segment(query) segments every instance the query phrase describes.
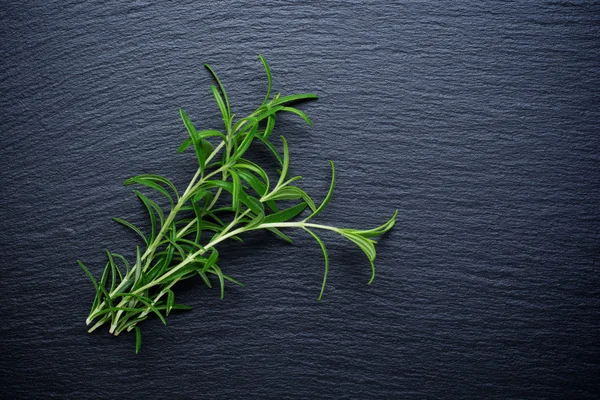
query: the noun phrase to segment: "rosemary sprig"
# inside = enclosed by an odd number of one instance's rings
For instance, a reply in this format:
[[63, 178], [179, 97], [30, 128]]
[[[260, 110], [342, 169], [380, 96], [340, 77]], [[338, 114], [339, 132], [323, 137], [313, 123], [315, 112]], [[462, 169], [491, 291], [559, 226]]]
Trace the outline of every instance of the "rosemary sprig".
[[[369, 285], [375, 277], [374, 261], [376, 257], [375, 242], [372, 238], [388, 231], [393, 227], [398, 211], [384, 224], [376, 228], [364, 230], [341, 228], [309, 222], [323, 210], [331, 199], [335, 183], [335, 164], [330, 160], [332, 175], [330, 189], [318, 207], [306, 192], [294, 184], [301, 176], [288, 177], [289, 159], [288, 142], [281, 136], [283, 154], [279, 153], [271, 139], [278, 113], [286, 112], [297, 114], [311, 126], [310, 117], [290, 104], [302, 100], [316, 99], [317, 95], [309, 93], [282, 96], [278, 93], [271, 97], [272, 83], [271, 71], [264, 57], [259, 56], [266, 72], [268, 82], [266, 98], [255, 111], [243, 118], [235, 119], [225, 89], [217, 75], [210, 66], [205, 65], [217, 83], [211, 89], [224, 123], [224, 130], [197, 130], [185, 112], [180, 110], [181, 118], [189, 136], [178, 149], [180, 153], [192, 146], [197, 159], [198, 169], [183, 193], [179, 193], [175, 185], [161, 175], [143, 174], [127, 179], [124, 184], [146, 186], [167, 199], [170, 206], [168, 214], [154, 201], [139, 191], [133, 191], [147, 209], [151, 226], [150, 232], [146, 233], [131, 223], [119, 218], [113, 220], [135, 231], [143, 241], [143, 251], [137, 246], [135, 262], [131, 266], [122, 255], [106, 251], [107, 262], [99, 282], [82, 262], [78, 263], [91, 280], [96, 293], [86, 322], [91, 332], [107, 323], [111, 334], [118, 335], [122, 332], [136, 330], [136, 354], [141, 347], [141, 332], [138, 324], [153, 313], [164, 323], [172, 310], [187, 310], [191, 307], [175, 303], [175, 295], [171, 288], [178, 282], [199, 275], [207, 286], [213, 287], [209, 275], [217, 276], [222, 298], [226, 280], [241, 285], [238, 281], [223, 273], [218, 263], [221, 258], [216, 246], [228, 239], [241, 240], [240, 235], [256, 230], [267, 229], [286, 241], [292, 241], [281, 229], [288, 228], [302, 228], [317, 241], [324, 255], [325, 269], [319, 300], [323, 297], [329, 267], [328, 254], [324, 243], [314, 231], [327, 230], [338, 233], [356, 244], [364, 253], [371, 264], [372, 274]], [[266, 171], [260, 166], [244, 157], [248, 149], [255, 143], [265, 144], [282, 166], [277, 182], [272, 184]], [[294, 221], [307, 207], [311, 213], [303, 219]], [[219, 142], [214, 148], [208, 138], [219, 138]], [[290, 206], [289, 200], [297, 203]]]

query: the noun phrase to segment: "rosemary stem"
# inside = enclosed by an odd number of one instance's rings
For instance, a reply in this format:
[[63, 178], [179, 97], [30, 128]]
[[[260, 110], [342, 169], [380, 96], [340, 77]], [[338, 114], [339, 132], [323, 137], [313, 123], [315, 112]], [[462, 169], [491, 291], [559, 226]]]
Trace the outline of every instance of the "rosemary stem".
[[[195, 183], [202, 173], [199, 167], [185, 191], [171, 211], [160, 231], [157, 235], [153, 243], [148, 246], [141, 258], [142, 262], [147, 259], [143, 269], [145, 273], [150, 266], [154, 254], [166, 232], [171, 228], [170, 225], [181, 208], [189, 198], [190, 194], [194, 192], [194, 188], [200, 185], [213, 176], [224, 170], [225, 167], [221, 167], [200, 179], [199, 183]], [[97, 306], [93, 313], [92, 312], [86, 321], [87, 325], [92, 322], [94, 314], [103, 309], [106, 304], [104, 300], [102, 303]], [[215, 157], [226, 143], [222, 141], [207, 158], [207, 163]], [[111, 296], [119, 292], [130, 280], [124, 278], [115, 289], [110, 292]], [[118, 321], [119, 317], [122, 315], [122, 311], [119, 311], [113, 324], [114, 326]], [[134, 273], [133, 269], [126, 278], [132, 278]], [[104, 319], [100, 325], [107, 321]], [[98, 328], [95, 325], [93, 329]]]
[[[219, 243], [246, 230], [243, 228], [239, 228], [233, 231], [227, 232], [234, 226], [246, 215], [250, 212], [250, 210], [246, 210], [235, 219], [218, 235], [202, 249], [190, 255], [179, 264], [172, 268], [165, 274], [143, 286], [132, 292], [134, 294], [140, 294], [152, 287], [157, 285], [166, 278], [172, 275]], [[165, 288], [154, 297], [152, 304], [155, 304], [167, 291], [170, 287], [177, 282], [175, 281]], [[118, 322], [121, 314], [117, 314], [112, 323], [109, 332], [113, 333], [117, 330]], [[131, 300], [124, 296], [123, 300], [116, 307], [121, 307]], [[139, 318], [145, 317], [151, 310], [149, 306], [147, 309], [140, 314]], [[103, 320], [100, 324], [101, 325], [107, 321]], [[96, 312], [100, 310], [98, 308]], [[137, 303], [138, 301], [134, 299]]]

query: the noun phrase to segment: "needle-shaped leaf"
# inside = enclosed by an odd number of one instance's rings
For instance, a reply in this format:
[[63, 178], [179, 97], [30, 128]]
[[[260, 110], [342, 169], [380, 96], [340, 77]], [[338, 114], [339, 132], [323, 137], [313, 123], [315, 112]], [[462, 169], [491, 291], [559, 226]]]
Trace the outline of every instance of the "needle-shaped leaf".
[[119, 254], [113, 253], [113, 256], [120, 259], [123, 263], [126, 269], [126, 275], [128, 275], [130, 270], [130, 266], [126, 259], [121, 255]]
[[149, 238], [146, 243], [150, 243], [154, 242], [156, 235], [157, 230], [156, 221], [156, 217], [155, 212], [153, 208], [147, 201], [148, 199], [143, 195], [141, 193], [134, 190], [134, 192], [140, 199], [144, 205], [147, 209], [150, 220], [151, 226], [151, 233]]
[[139, 301], [142, 303], [153, 312], [157, 315], [164, 325], [167, 325], [166, 320], [160, 311], [152, 304], [153, 302], [152, 300], [144, 296], [138, 295], [134, 293], [130, 293], [122, 294], [123, 293], [115, 295], [115, 297], [130, 297]]
[[130, 185], [135, 183], [143, 185], [153, 189], [164, 195], [169, 201], [172, 206], [174, 203], [173, 199], [167, 190], [165, 190], [162, 186], [151, 180], [137, 177], [133, 177], [128, 179], [123, 183], [126, 185]]
[[142, 340], [141, 335], [141, 331], [139, 327], [135, 325], [134, 330], [135, 328], [136, 342], [136, 354], [138, 354], [141, 348]]
[[272, 232], [285, 241], [291, 244], [293, 243], [292, 239], [278, 229], [276, 228], [271, 227], [267, 228], [267, 230]]
[[[240, 178], [241, 179], [250, 185], [250, 186], [259, 196], [263, 196], [266, 193], [267, 189], [266, 185], [262, 181], [249, 171], [241, 170], [237, 170], [237, 173]], [[240, 164], [235, 164], [238, 165]]]
[[331, 199], [333, 195], [333, 191], [335, 186], [335, 167], [333, 161], [330, 160], [330, 161], [332, 172], [330, 187], [326, 196], [323, 201], [314, 213], [309, 216], [304, 220], [307, 221], [317, 215], [324, 209]]
[[304, 226], [304, 230], [308, 232], [319, 244], [323, 253], [325, 264], [325, 268], [322, 286], [318, 299], [319, 300], [321, 300], [325, 289], [327, 277], [328, 275], [329, 265], [328, 254], [325, 246], [322, 240], [312, 231], [305, 227]]
[[254, 124], [252, 128], [247, 132], [242, 142], [235, 152], [234, 156], [233, 156], [231, 161], [232, 163], [236, 161], [237, 159], [241, 158], [248, 149], [252, 142], [256, 134], [257, 128], [257, 124]]
[[267, 196], [269, 200], [294, 200], [299, 199], [303, 196], [299, 191], [292, 187], [283, 187], [279, 189], [274, 193]]
[[311, 127], [312, 127], [312, 123], [308, 116], [303, 112], [295, 108], [291, 107], [283, 107], [281, 110], [281, 111], [290, 112], [295, 114], [299, 116]]
[[172, 290], [168, 290], [167, 293], [167, 298], [166, 307], [165, 312], [166, 310], [166, 315], [168, 316], [170, 312], [173, 307], [174, 303], [174, 298], [175, 296]]
[[303, 93], [305, 94], [300, 94], [284, 96], [279, 97], [279, 98], [271, 103], [274, 105], [279, 105], [286, 104], [298, 101], [305, 100], [318, 99], [318, 95], [310, 93]]
[[282, 163], [283, 165], [283, 160], [281, 156], [272, 143], [266, 138], [257, 135], [256, 138], [268, 147], [275, 156], [281, 165]]
[[211, 85], [211, 90], [219, 108], [223, 118], [224, 123], [227, 125], [229, 124], [229, 115], [228, 108], [225, 103], [218, 90], [214, 85]]
[[191, 140], [195, 150], [198, 162], [199, 168], [201, 172], [204, 170], [206, 157], [204, 146], [202, 144], [202, 139], [198, 136], [195, 128], [186, 113], [180, 108], [180, 114]]
[[343, 229], [339, 229], [338, 232], [342, 235], [356, 244], [362, 250], [369, 260], [371, 265], [372, 273], [371, 279], [369, 280], [368, 284], [370, 284], [374, 281], [375, 273], [374, 261], [376, 257], [376, 251], [374, 247], [374, 241], [348, 231]]
[[212, 288], [212, 285], [205, 272], [199, 271], [198, 272], [198, 273], [201, 278], [207, 287]]
[[205, 272], [209, 269], [214, 265], [215, 265], [218, 260], [218, 258], [219, 254], [217, 250], [213, 248], [210, 255], [206, 260], [204, 265], [202, 268], [202, 272]]
[[269, 115], [267, 118], [267, 123], [262, 137], [266, 139], [272, 134], [275, 124], [275, 116], [273, 115]]
[[134, 282], [134, 286], [135, 288], [135, 284], [139, 282], [142, 274], [141, 256], [139, 246], [136, 249], [136, 262], [134, 266], [135, 275]]
[[135, 183], [139, 183], [153, 188], [159, 191], [172, 201], [172, 198], [168, 192], [166, 193], [159, 189], [155, 187], [151, 186], [143, 182], [151, 182], [164, 185], [172, 190], [175, 195], [176, 199], [179, 199], [179, 195], [177, 190], [175, 186], [171, 181], [164, 177], [156, 174], [143, 174], [130, 178], [123, 183], [127, 185]]
[[288, 221], [296, 216], [302, 212], [307, 206], [306, 202], [302, 202], [294, 206], [266, 216], [260, 224], [265, 224]]
[[198, 242], [201, 236], [203, 228], [203, 216], [202, 209], [205, 208], [201, 206], [200, 203], [203, 199], [205, 202], [205, 207], [209, 203], [212, 198], [212, 193], [208, 191], [203, 189], [199, 189], [194, 196], [192, 203], [193, 209], [196, 216], [196, 241]]
[[238, 174], [235, 170], [231, 169], [229, 172], [232, 178], [232, 208], [239, 212], [240, 206], [240, 201], [241, 191], [242, 191], [240, 178]]
[[141, 230], [134, 225], [124, 220], [119, 218], [113, 217], [112, 219], [117, 222], [131, 229], [139, 235], [143, 240], [146, 245], [148, 245], [149, 244], [147, 239], [143, 233], [142, 234]]
[[399, 210], [396, 210], [392, 217], [385, 223], [375, 228], [367, 230], [344, 229], [346, 231], [367, 238], [378, 236], [387, 232], [395, 225], [396, 218]]
[[250, 220], [250, 222], [248, 222], [245, 229], [247, 230], [251, 230], [253, 228], [257, 226], [263, 221], [265, 216], [263, 212], [262, 212]]
[[92, 315], [93, 314], [96, 307], [100, 302], [101, 291], [100, 290], [98, 284], [96, 280], [87, 267], [79, 260], [77, 260], [78, 265], [79, 265], [90, 279], [91, 280], [94, 287], [96, 293], [94, 299], [90, 312], [88, 316], [88, 317]]
[[215, 71], [208, 64], [204, 64], [205, 68], [209, 71], [217, 83], [222, 94], [223, 94], [224, 100], [224, 105], [228, 114], [230, 114], [230, 105], [228, 97], [224, 87]]
[[220, 283], [221, 293], [221, 299], [225, 298], [224, 297], [224, 281], [225, 279], [221, 270], [217, 265], [212, 265], [210, 269], [207, 272], [217, 275]]
[[[262, 206], [259, 201], [257, 201], [250, 196], [248, 196], [242, 189], [239, 194], [239, 200], [243, 203], [254, 212], [257, 213], [261, 211]], [[231, 182], [227, 182], [214, 180], [210, 180], [205, 182], [205, 188], [215, 187], [219, 187], [231, 193], [234, 191], [233, 185]]]
[[269, 99], [272, 87], [272, 77], [270, 69], [268, 64], [265, 58], [261, 55], [259, 55], [259, 57], [264, 67], [267, 77], [268, 84], [267, 91], [265, 98], [262, 104], [266, 104]]
[[274, 200], [293, 200], [301, 198], [306, 202], [313, 212], [317, 210], [314, 202], [310, 196], [303, 190], [295, 186], [285, 186], [280, 189], [274, 194], [269, 196], [269, 199]]
[[[218, 137], [224, 140], [226, 140], [226, 136], [221, 132], [216, 130], [203, 130], [201, 131], [196, 131], [195, 135], [196, 134], [198, 138], [203, 139], [210, 137]], [[193, 143], [191, 137], [189, 137], [182, 143], [178, 149], [178, 152], [181, 153], [187, 149]]]
[[279, 180], [276, 186], [276, 187], [280, 187], [286, 178], [289, 166], [289, 150], [288, 145], [286, 140], [282, 135], [281, 137], [283, 145], [284, 158], [283, 159], [282, 168]]
[[117, 279], [117, 273], [118, 269], [115, 263], [111, 254], [108, 250], [105, 250], [111, 270], [111, 286], [110, 291], [111, 293], [114, 289], [116, 285]]

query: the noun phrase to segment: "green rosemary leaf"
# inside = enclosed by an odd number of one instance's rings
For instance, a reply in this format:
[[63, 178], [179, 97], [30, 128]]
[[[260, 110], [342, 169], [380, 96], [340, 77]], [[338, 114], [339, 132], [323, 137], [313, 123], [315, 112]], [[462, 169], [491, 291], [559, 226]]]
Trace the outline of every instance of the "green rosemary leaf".
[[272, 87], [272, 77], [270, 69], [266, 60], [262, 55], [259, 55], [260, 60], [262, 63], [264, 67], [267, 77], [268, 83], [267, 92], [264, 100], [262, 104], [266, 104], [269, 99]]
[[[268, 197], [272, 200], [295, 200], [301, 198], [306, 202], [313, 212], [317, 210], [314, 202], [310, 196], [303, 190], [295, 186], [285, 186], [280, 189], [274, 194]], [[287, 182], [292, 181], [291, 179]]]
[[139, 246], [136, 249], [136, 262], [134, 266], [135, 275], [134, 282], [134, 286], [135, 288], [135, 284], [139, 282], [141, 277], [142, 271], [141, 258]]
[[291, 184], [292, 183], [302, 179], [302, 176], [294, 176], [281, 184], [281, 187], [285, 187]]
[[289, 166], [289, 150], [288, 145], [286, 140], [282, 135], [281, 137], [283, 145], [284, 158], [283, 159], [282, 168], [279, 180], [276, 186], [276, 187], [280, 187], [286, 178]]
[[303, 100], [318, 99], [318, 95], [309, 93], [305, 93], [303, 94], [299, 94], [279, 97], [278, 99], [272, 102], [273, 105], [277, 105], [286, 104], [294, 102]]
[[263, 182], [253, 179], [252, 181], [246, 180], [247, 183], [251, 185], [254, 190], [261, 196], [267, 193], [270, 186], [269, 178], [266, 172], [261, 167], [254, 163], [248, 160], [244, 159], [238, 159], [237, 163], [233, 166], [238, 170], [238, 173], [243, 173], [251, 179], [253, 178], [253, 174], [246, 174], [246, 171], [241, 171], [242, 169], [246, 169], [253, 172], [261, 178]]
[[183, 311], [192, 310], [193, 308], [193, 307], [181, 304], [173, 304], [171, 308], [171, 309], [180, 310], [185, 310]]
[[224, 281], [225, 279], [221, 270], [216, 264], [213, 264], [209, 270], [206, 272], [209, 272], [218, 276], [219, 281], [221, 290], [221, 299], [225, 298], [224, 297], [224, 289], [225, 289], [224, 285]]
[[124, 185], [129, 185], [137, 183], [151, 188], [156, 190], [162, 194], [173, 204], [173, 199], [170, 193], [163, 188], [160, 184], [162, 184], [168, 187], [172, 190], [175, 195], [177, 200], [179, 199], [179, 195], [176, 188], [174, 184], [167, 179], [159, 175], [153, 174], [143, 174], [127, 179], [124, 183]]
[[[221, 137], [226, 140], [225, 136], [221, 132], [209, 130], [210, 131], [205, 131], [197, 132], [197, 136], [202, 139], [203, 138], [213, 136], [217, 136]], [[189, 138], [185, 139], [178, 149], [178, 153], [184, 152], [187, 148], [193, 144], [193, 140], [190, 136]], [[210, 154], [212, 151], [212, 147], [211, 143], [205, 140], [201, 141], [204, 150], [204, 154]], [[215, 134], [206, 135], [202, 135], [203, 132], [215, 132]], [[210, 165], [213, 166], [215, 165]]]
[[[116, 265], [111, 254], [108, 250], [105, 250], [107, 256], [111, 271], [111, 287], [110, 291], [111, 293], [114, 289], [116, 285], [117, 277], [117, 272], [118, 270]], [[119, 274], [120, 276], [120, 271]], [[122, 275], [121, 278], [122, 280]]]
[[371, 240], [350, 232], [344, 229], [338, 229], [338, 232], [345, 237], [353, 242], [358, 245], [368, 258], [370, 260], [374, 260], [376, 256], [376, 252], [374, 246], [374, 241]]
[[148, 239], [145, 236], [141, 231], [141, 230], [134, 225], [124, 220], [119, 218], [113, 217], [112, 219], [117, 222], [131, 229], [139, 235], [143, 240], [146, 245], [149, 245]]
[[193, 143], [191, 137], [187, 137], [182, 143], [178, 149], [178, 153], [182, 153]]
[[323, 280], [321, 290], [319, 295], [318, 300], [321, 300], [325, 289], [327, 277], [328, 275], [329, 266], [328, 255], [326, 248], [322, 240], [312, 231], [305, 227], [304, 226], [304, 230], [308, 232], [319, 244], [323, 253], [325, 264], [325, 268]]
[[303, 112], [295, 108], [291, 107], [284, 107], [280, 110], [283, 111], [290, 112], [295, 114], [299, 116], [311, 127], [312, 127], [312, 123], [308, 116]]
[[261, 224], [266, 224], [280, 222], [284, 222], [289, 220], [293, 218], [303, 211], [308, 205], [304, 202], [303, 202], [284, 210], [265, 216]]
[[125, 294], [118, 294], [114, 296], [117, 297], [131, 297], [141, 302], [142, 303], [158, 316], [159, 318], [163, 323], [165, 325], [167, 324], [166, 320], [160, 311], [152, 304], [153, 302], [152, 300], [144, 296], [133, 294], [135, 293], [129, 293]]
[[110, 271], [110, 264], [111, 263], [107, 262], [103, 271], [103, 274], [102, 274], [99, 286], [100, 290], [104, 293], [102, 290], [103, 288], [105, 289], [107, 285]]
[[170, 246], [170, 259], [167, 255], [165, 258], [162, 258], [157, 262], [145, 273], [144, 278], [144, 284], [147, 284], [153, 281], [156, 277], [161, 275], [166, 269], [171, 260], [174, 253], [174, 247]]
[[307, 221], [312, 218], [319, 214], [326, 206], [328, 204], [332, 197], [335, 184], [335, 167], [333, 161], [330, 160], [330, 161], [332, 172], [330, 187], [326, 196], [322, 203], [320, 205], [315, 212], [306, 218], [305, 221]]
[[181, 244], [176, 241], [177, 240], [172, 237], [169, 237], [168, 240], [170, 243], [180, 255], [181, 259], [185, 259], [186, 258], [188, 254], [181, 245]]
[[[112, 309], [114, 307], [113, 304], [112, 299], [110, 295], [104, 286], [100, 285], [99, 287], [104, 296], [104, 300], [107, 305], [108, 309]], [[111, 316], [111, 320], [115, 321], [115, 313], [116, 312], [112, 311], [110, 312]]]
[[218, 251], [217, 250], [213, 248], [210, 255], [206, 260], [204, 266], [202, 267], [202, 271], [203, 273], [207, 271], [217, 262], [219, 255]]
[[227, 275], [223, 274], [222, 275], [225, 281], [226, 280], [227, 280], [242, 287], [245, 287], [245, 285], [237, 280]]
[[126, 269], [126, 276], [129, 275], [130, 267], [129, 263], [127, 261], [123, 256], [119, 254], [113, 253], [113, 256], [120, 259], [123, 263]]
[[276, 228], [271, 227], [266, 229], [276, 234], [279, 237], [285, 241], [291, 244], [293, 244], [293, 243], [292, 239], [278, 229]]
[[243, 203], [255, 214], [264, 213], [264, 207], [261, 201], [253, 196], [245, 195], [243, 197]]
[[174, 203], [173, 199], [169, 193], [161, 186], [153, 181], [136, 177], [132, 177], [134, 178], [130, 178], [123, 183], [126, 185], [130, 185], [136, 183], [146, 186], [155, 190], [164, 195], [169, 201], [172, 207]]
[[224, 87], [214, 70], [207, 64], [204, 64], [205, 68], [209, 71], [217, 83], [221, 92], [222, 93], [225, 100], [224, 104], [226, 108], [227, 115], [231, 114], [230, 113], [230, 105], [228, 97]]
[[239, 213], [240, 209], [240, 198], [242, 190], [241, 185], [240, 177], [234, 169], [230, 169], [229, 172], [232, 178], [232, 208], [236, 210], [236, 213]]
[[305, 201], [314, 213], [317, 209], [315, 204], [311, 197], [303, 190], [297, 187], [290, 187], [294, 190], [298, 192], [304, 201], [304, 203]]
[[282, 163], [283, 165], [283, 160], [280, 155], [279, 153], [270, 141], [266, 138], [257, 135], [256, 138], [268, 147], [275, 156], [281, 165]]
[[251, 144], [256, 134], [257, 128], [257, 124], [253, 124], [252, 128], [247, 132], [245, 134], [244, 138], [242, 142], [235, 152], [230, 161], [232, 164], [238, 159], [242, 157], [247, 150]]
[[154, 242], [156, 235], [157, 228], [156, 225], [156, 216], [154, 212], [153, 207], [144, 199], [148, 199], [146, 197], [141, 194], [141, 193], [134, 190], [134, 192], [140, 199], [144, 205], [147, 209], [150, 220], [151, 229], [151, 233], [150, 236], [146, 242], [150, 243]]
[[197, 132], [195, 128], [187, 115], [182, 108], [180, 110], [180, 114], [191, 140], [195, 150], [198, 162], [199, 167], [201, 174], [204, 170], [206, 157], [204, 147], [202, 144], [202, 138], [198, 137]]
[[227, 125], [229, 124], [229, 116], [228, 107], [227, 107], [216, 86], [212, 85], [211, 90], [219, 108], [223, 118], [224, 123]]
[[[243, 203], [254, 212], [257, 213], [261, 211], [262, 207], [259, 201], [248, 195], [241, 189], [238, 194], [239, 200]], [[217, 187], [227, 191], [228, 192], [233, 194], [234, 190], [233, 184], [230, 182], [218, 181], [214, 180], [210, 180], [205, 182], [205, 188]], [[212, 214], [207, 214], [210, 215], [214, 217]]]
[[399, 210], [396, 210], [392, 217], [385, 223], [378, 227], [372, 229], [366, 230], [345, 229], [345, 231], [367, 238], [378, 236], [387, 232], [395, 225], [396, 218]]
[[[252, 189], [260, 196], [266, 195], [267, 188], [265, 184], [258, 178], [250, 172], [238, 169], [237, 172], [238, 176], [244, 181], [249, 184]], [[240, 166], [240, 164], [236, 164], [236, 166]], [[244, 167], [242, 164], [241, 166], [243, 169]]]
[[101, 302], [101, 292], [99, 288], [98, 284], [96, 280], [87, 267], [79, 260], [77, 260], [78, 265], [79, 265], [90, 279], [93, 285], [95, 290], [95, 294], [90, 311], [88, 315], [88, 318], [92, 316], [93, 313], [96, 308]]
[[201, 271], [198, 271], [198, 273], [201, 278], [207, 287], [212, 288], [212, 285], [210, 281], [205, 273]]
[[141, 335], [141, 331], [139, 327], [135, 326], [134, 329], [135, 329], [136, 339], [136, 354], [138, 354], [140, 350], [142, 342]]
[[270, 107], [268, 108], [264, 111], [260, 113], [255, 117], [254, 118], [256, 121], [258, 123], [272, 116], [276, 115], [276, 113], [281, 111], [285, 108], [282, 106], [273, 106], [275, 107]]
[[267, 196], [269, 200], [296, 200], [301, 198], [302, 194], [297, 190], [292, 187], [283, 187], [279, 189], [274, 193]]
[[372, 275], [368, 283], [370, 285], [373, 281], [375, 276], [375, 272], [374, 261], [376, 257], [376, 251], [374, 247], [374, 241], [348, 231], [344, 229], [338, 229], [339, 233], [359, 246], [359, 247], [364, 253], [368, 258], [371, 265]]
[[263, 222], [265, 215], [263, 212], [260, 212], [253, 218], [248, 222], [246, 226], [246, 230], [250, 230], [258, 225]]
[[265, 128], [264, 132], [262, 136], [264, 139], [268, 139], [268, 137], [272, 134], [275, 124], [275, 116], [270, 114], [267, 118], [267, 124]]
[[143, 194], [135, 190], [133, 192], [137, 195], [146, 207], [147, 208], [149, 213], [153, 215], [152, 210], [159, 216], [160, 224], [157, 228], [160, 229], [164, 224], [164, 214], [161, 208], [152, 200]]
[[78, 265], [79, 265], [90, 279], [96, 291], [97, 293], [98, 291], [98, 284], [96, 280], [87, 267], [79, 260], [77, 260]]

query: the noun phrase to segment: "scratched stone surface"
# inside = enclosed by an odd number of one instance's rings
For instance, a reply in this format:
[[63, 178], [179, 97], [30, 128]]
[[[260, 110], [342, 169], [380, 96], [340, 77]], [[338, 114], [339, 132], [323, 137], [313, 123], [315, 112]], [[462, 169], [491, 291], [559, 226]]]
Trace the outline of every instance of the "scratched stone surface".
[[[173, 398], [248, 399], [506, 399], [597, 398], [600, 394], [600, 127], [600, 3], [596, 1], [480, 2], [446, 1], [263, 1], [179, 2], [55, 0], [23, 2], [7, 0], [0, 7], [0, 217], [1, 399]], [[291, 113], [278, 119], [276, 133], [289, 139], [292, 173], [305, 176], [303, 187], [320, 200], [329, 186], [329, 158], [337, 163], [336, 195], [318, 222], [361, 227], [377, 226], [399, 209], [398, 224], [378, 245], [377, 277], [371, 286], [369, 262], [352, 244], [335, 235], [323, 234], [330, 253], [330, 272], [324, 299], [317, 302], [324, 265], [317, 243], [302, 232], [291, 231], [293, 246], [262, 233], [220, 247], [223, 270], [242, 281], [247, 287], [227, 286], [224, 300], [196, 279], [176, 287], [178, 301], [194, 306], [194, 311], [170, 315], [166, 328], [155, 318], [144, 321], [142, 353], [135, 355], [133, 335], [112, 336], [104, 329], [87, 335], [85, 324], [94, 289], [75, 261], [80, 258], [99, 276], [105, 261], [104, 248], [133, 257], [137, 237], [110, 219], [117, 215], [143, 224], [145, 211], [122, 180], [143, 172], [161, 173], [183, 187], [194, 173], [194, 154], [175, 151], [186, 135], [177, 113], [181, 106], [201, 128], [219, 128], [219, 115], [210, 93], [211, 78], [201, 65], [209, 62], [221, 76], [239, 116], [261, 101], [267, 86], [258, 53], [269, 60], [277, 93], [316, 92], [321, 99], [298, 105], [314, 120], [312, 129]], [[275, 167], [263, 148], [255, 148], [253, 158]]]

